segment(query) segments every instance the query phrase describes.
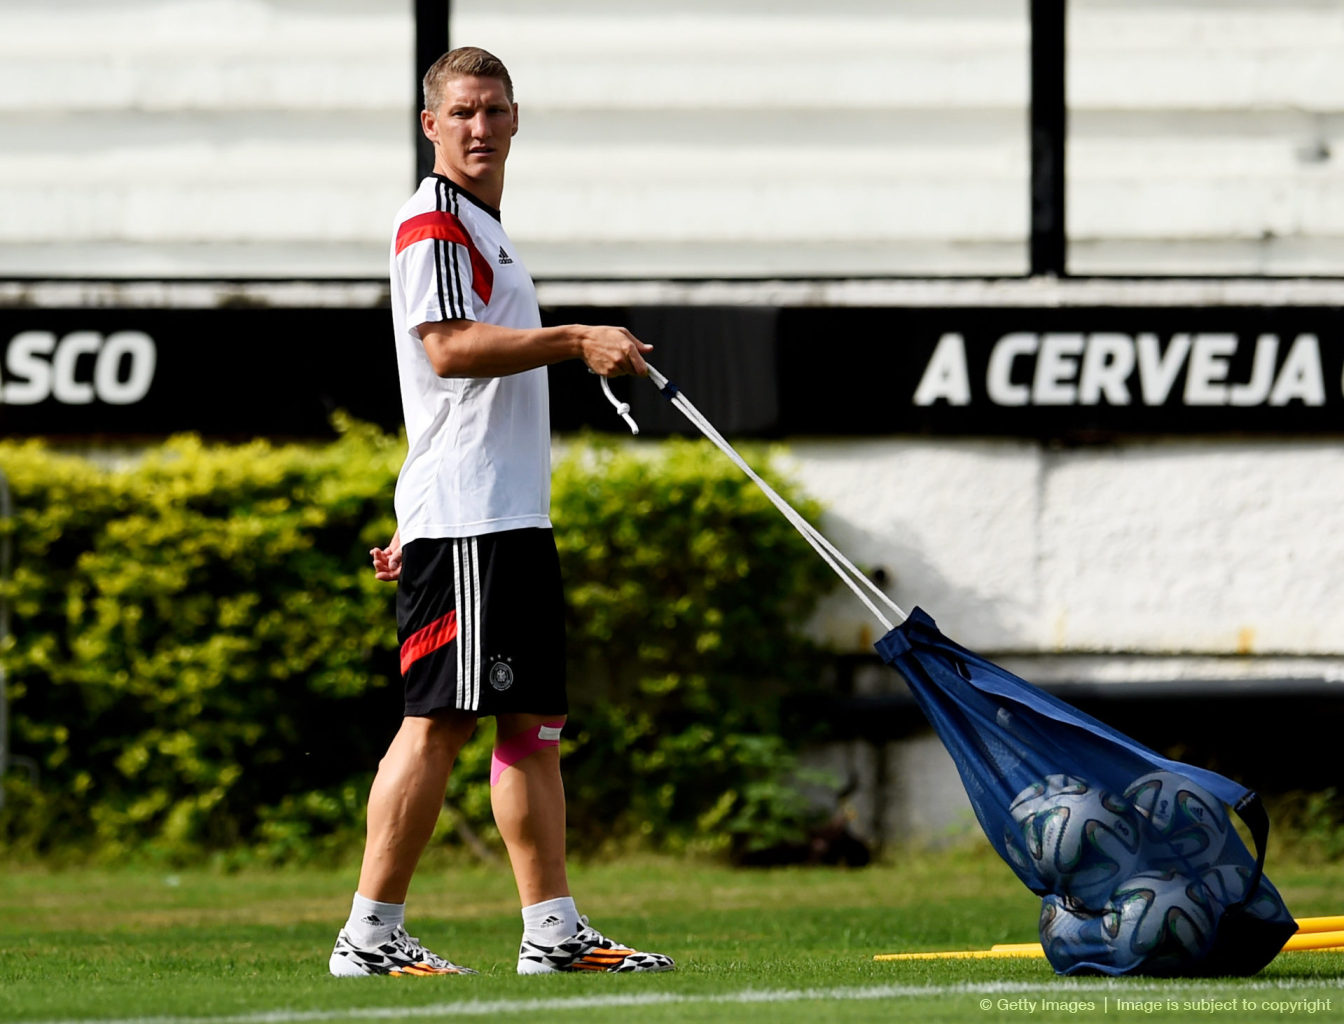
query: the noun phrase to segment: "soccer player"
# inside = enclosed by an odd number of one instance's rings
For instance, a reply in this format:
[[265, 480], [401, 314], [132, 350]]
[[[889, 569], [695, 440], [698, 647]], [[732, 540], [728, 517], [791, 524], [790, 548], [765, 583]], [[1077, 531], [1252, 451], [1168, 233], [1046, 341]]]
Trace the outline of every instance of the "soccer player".
[[639, 952], [609, 940], [579, 915], [568, 887], [565, 858], [565, 806], [558, 746], [567, 711], [562, 590], [549, 514], [550, 436], [546, 365], [577, 357], [602, 376], [648, 373], [641, 354], [651, 349], [621, 327], [572, 325], [542, 328], [534, 286], [500, 220], [505, 165], [519, 122], [510, 75], [497, 57], [468, 46], [443, 55], [424, 75], [423, 131], [434, 145], [435, 168], [397, 215], [390, 270], [397, 361], [409, 450], [395, 489], [397, 530], [387, 548], [371, 551], [376, 578], [397, 582], [398, 629], [405, 689], [405, 718], [380, 765], [369, 795], [366, 844], [356, 895], [328, 964], [334, 976], [475, 974], [424, 948], [404, 927], [405, 900], [414, 870], [435, 826], [454, 760], [482, 715], [496, 717], [497, 731], [491, 771], [492, 810], [509, 855], [522, 905], [523, 932], [517, 967], [522, 974], [570, 971], [662, 971], [674, 966], [666, 955]]

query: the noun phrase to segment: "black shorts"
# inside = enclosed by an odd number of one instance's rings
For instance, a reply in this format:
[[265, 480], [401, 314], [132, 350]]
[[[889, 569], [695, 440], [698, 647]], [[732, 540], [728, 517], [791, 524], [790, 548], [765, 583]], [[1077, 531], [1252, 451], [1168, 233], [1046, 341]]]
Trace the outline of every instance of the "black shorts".
[[423, 716], [437, 710], [458, 709], [484, 716], [506, 713], [567, 714], [564, 604], [557, 551], [551, 529], [522, 529], [473, 537], [419, 539], [405, 545], [397, 592], [398, 635], [405, 688], [405, 716]]

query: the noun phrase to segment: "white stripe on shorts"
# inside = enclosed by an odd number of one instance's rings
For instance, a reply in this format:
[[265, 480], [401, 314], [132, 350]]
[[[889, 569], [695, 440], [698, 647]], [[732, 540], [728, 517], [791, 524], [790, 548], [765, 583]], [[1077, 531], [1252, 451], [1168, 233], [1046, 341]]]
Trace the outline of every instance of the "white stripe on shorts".
[[470, 673], [467, 691], [470, 699], [466, 710], [478, 710], [480, 703], [480, 685], [481, 663], [479, 627], [481, 597], [479, 573], [478, 539], [473, 536], [470, 540], [469, 554], [471, 601]]
[[456, 707], [461, 710], [479, 711], [481, 664], [479, 622], [481, 611], [481, 595], [478, 541], [475, 537], [452, 540], [454, 588], [457, 618], [456, 659]]
[[456, 690], [455, 705], [459, 708], [463, 707], [463, 688], [465, 676], [463, 667], [467, 625], [466, 614], [459, 596], [462, 592], [462, 570], [460, 558], [460, 540], [453, 540], [452, 545], [454, 584], [454, 597], [457, 607], [456, 668]]

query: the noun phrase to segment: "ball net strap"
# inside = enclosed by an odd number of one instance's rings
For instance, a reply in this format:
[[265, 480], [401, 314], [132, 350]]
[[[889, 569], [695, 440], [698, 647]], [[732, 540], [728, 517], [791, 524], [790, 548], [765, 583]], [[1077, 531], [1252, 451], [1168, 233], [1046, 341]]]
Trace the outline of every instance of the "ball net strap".
[[1253, 791], [1246, 793], [1232, 808], [1245, 824], [1255, 844], [1256, 860], [1252, 875], [1247, 884], [1242, 899], [1233, 904], [1234, 907], [1244, 906], [1250, 902], [1257, 890], [1262, 876], [1267, 849], [1269, 822], [1268, 815], [1258, 794]]

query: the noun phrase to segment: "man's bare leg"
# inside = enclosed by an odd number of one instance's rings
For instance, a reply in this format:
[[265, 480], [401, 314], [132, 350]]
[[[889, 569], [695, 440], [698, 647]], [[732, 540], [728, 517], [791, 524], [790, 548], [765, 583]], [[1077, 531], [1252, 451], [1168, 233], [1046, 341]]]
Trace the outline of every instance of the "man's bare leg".
[[425, 949], [405, 931], [405, 901], [412, 876], [435, 827], [455, 758], [475, 728], [475, 715], [448, 710], [423, 717], [406, 717], [381, 762], [369, 796], [366, 844], [358, 888], [345, 926], [340, 932], [329, 961], [329, 970], [335, 976], [475, 974]]
[[357, 892], [371, 900], [394, 904], [404, 903], [414, 871], [435, 827], [455, 759], [475, 728], [476, 718], [467, 712], [447, 711], [424, 717], [406, 717], [379, 766], [368, 800], [366, 843]]
[[[532, 753], [504, 769], [491, 793], [494, 817], [509, 854], [522, 905], [527, 906], [570, 895], [566, 869], [566, 812], [558, 746], [547, 746]], [[540, 726], [562, 720], [556, 716], [507, 714], [498, 716], [497, 746], [528, 730], [535, 733]]]
[[492, 789], [492, 810], [510, 856], [521, 901], [524, 928], [517, 969], [520, 975], [569, 971], [660, 971], [673, 969], [673, 961], [663, 954], [639, 952], [606, 938], [580, 917], [569, 893], [565, 859], [565, 801], [558, 745], [540, 745], [518, 758], [518, 745], [509, 741], [526, 737], [529, 732], [540, 741], [539, 728], [557, 722], [556, 716], [500, 715], [495, 755], [506, 764]]

